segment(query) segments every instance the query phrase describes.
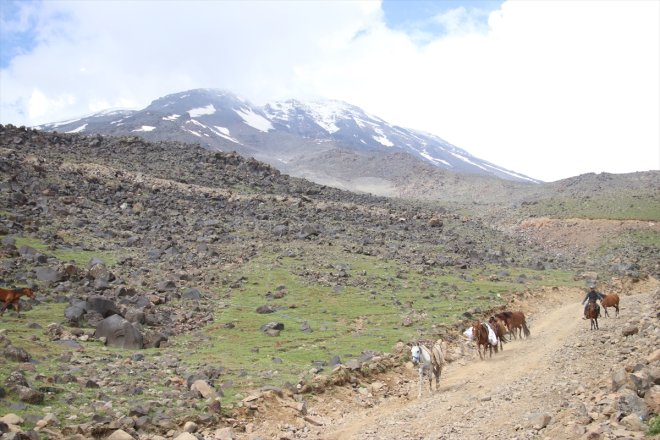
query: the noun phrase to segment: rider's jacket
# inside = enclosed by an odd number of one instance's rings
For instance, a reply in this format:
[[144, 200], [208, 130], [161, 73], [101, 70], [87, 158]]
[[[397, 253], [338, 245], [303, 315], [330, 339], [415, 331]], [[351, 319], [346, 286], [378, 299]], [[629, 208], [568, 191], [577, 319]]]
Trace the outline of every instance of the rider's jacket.
[[601, 299], [604, 297], [603, 296], [600, 292], [594, 291], [589, 291], [586, 295], [583, 301], [583, 303], [589, 300], [596, 300]]

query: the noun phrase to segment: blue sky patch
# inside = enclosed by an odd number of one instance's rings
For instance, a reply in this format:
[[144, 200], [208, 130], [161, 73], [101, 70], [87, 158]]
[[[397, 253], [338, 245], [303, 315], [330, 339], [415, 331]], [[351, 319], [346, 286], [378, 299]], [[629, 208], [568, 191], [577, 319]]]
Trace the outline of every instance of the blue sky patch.
[[454, 31], [461, 26], [466, 26], [473, 30], [481, 30], [486, 31], [488, 25], [487, 21], [490, 13], [500, 8], [504, 0], [383, 0], [382, 6], [384, 12], [386, 25], [391, 29], [405, 32], [409, 34], [416, 40], [421, 42], [446, 35]]
[[30, 52], [37, 44], [37, 16], [29, 11], [40, 2], [34, 1], [1, 0], [0, 3], [0, 68], [6, 68], [14, 57]]

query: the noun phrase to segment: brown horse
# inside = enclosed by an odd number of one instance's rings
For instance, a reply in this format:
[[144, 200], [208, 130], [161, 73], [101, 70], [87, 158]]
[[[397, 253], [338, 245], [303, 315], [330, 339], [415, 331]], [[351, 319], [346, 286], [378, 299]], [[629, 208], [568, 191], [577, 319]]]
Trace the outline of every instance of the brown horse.
[[591, 330], [598, 330], [598, 318], [600, 314], [600, 308], [597, 303], [595, 299], [593, 300], [589, 300], [587, 307], [586, 317], [590, 320]]
[[503, 350], [503, 343], [508, 342], [505, 337], [505, 332], [507, 331], [505, 323], [499, 319], [493, 316], [491, 316], [488, 321], [496, 336], [498, 343], [494, 346], [496, 354], [498, 351], [498, 346], [499, 344], [499, 349]]
[[[477, 344], [477, 348], [480, 358], [483, 360], [486, 353], [486, 349], [488, 349], [491, 359], [492, 357], [493, 347], [489, 341], [488, 334], [488, 329], [485, 324], [481, 323], [478, 321], [474, 321], [472, 325], [472, 336]], [[483, 356], [481, 350], [481, 346], [483, 346]]]
[[530, 336], [531, 333], [529, 329], [526, 324], [526, 319], [524, 313], [521, 311], [505, 311], [495, 314], [494, 316], [499, 319], [503, 321], [506, 325], [510, 334], [511, 334], [515, 340], [518, 336], [522, 339], [523, 333], [526, 338]]
[[20, 318], [20, 300], [19, 302], [21, 296], [26, 296], [30, 298], [34, 298], [34, 294], [32, 289], [28, 288], [20, 288], [10, 289], [0, 288], [0, 299], [3, 303], [0, 309], [0, 316], [2, 316], [7, 308], [11, 305], [17, 313]]
[[605, 316], [609, 317], [607, 309], [609, 307], [615, 307], [615, 317], [618, 317], [619, 311], [619, 296], [616, 294], [606, 294], [601, 300], [601, 304], [603, 308]]

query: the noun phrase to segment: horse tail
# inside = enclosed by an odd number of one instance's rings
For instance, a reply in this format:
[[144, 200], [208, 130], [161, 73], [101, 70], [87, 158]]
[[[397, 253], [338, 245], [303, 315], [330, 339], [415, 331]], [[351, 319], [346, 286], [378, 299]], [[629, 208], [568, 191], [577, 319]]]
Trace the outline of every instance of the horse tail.
[[524, 334], [526, 338], [530, 336], [531, 333], [528, 327], [527, 326], [525, 321], [523, 321], [522, 324]]

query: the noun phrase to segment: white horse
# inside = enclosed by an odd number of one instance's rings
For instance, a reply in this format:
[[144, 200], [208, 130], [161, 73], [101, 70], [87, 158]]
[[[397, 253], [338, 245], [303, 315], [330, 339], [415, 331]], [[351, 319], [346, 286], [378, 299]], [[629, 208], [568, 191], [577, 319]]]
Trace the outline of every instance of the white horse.
[[435, 375], [436, 381], [436, 391], [438, 390], [440, 377], [444, 362], [444, 357], [440, 341], [439, 341], [434, 344], [432, 350], [423, 345], [417, 344], [412, 345], [411, 350], [412, 361], [414, 365], [419, 364], [419, 389], [418, 398], [421, 398], [422, 394], [423, 380], [424, 372], [427, 371], [429, 383], [429, 391], [431, 395], [433, 392], [432, 383], [433, 375]]

